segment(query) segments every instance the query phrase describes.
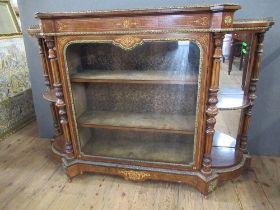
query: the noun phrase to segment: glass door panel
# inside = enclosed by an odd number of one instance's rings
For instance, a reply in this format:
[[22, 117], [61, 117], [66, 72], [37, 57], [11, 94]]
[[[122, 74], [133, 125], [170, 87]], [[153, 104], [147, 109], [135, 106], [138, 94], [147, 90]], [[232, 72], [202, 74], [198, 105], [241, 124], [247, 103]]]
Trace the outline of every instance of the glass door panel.
[[193, 160], [195, 127], [199, 69], [200, 51], [195, 43], [187, 41], [150, 41], [129, 50], [123, 49], [111, 43], [73, 43], [66, 50], [66, 61], [70, 79], [74, 106], [81, 150], [85, 155], [100, 156], [157, 162], [190, 164]]

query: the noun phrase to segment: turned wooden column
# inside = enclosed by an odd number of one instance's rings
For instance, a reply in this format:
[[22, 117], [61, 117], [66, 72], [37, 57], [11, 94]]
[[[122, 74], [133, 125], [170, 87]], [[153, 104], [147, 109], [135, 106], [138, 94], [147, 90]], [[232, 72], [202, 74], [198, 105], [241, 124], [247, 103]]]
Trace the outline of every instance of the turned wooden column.
[[248, 133], [252, 111], [252, 106], [253, 108], [256, 98], [257, 98], [256, 93], [256, 86], [259, 79], [259, 74], [261, 61], [262, 59], [263, 47], [264, 33], [259, 33], [255, 35], [257, 45], [256, 46], [255, 58], [254, 60], [252, 72], [250, 80], [248, 97], [250, 104], [246, 109], [245, 112], [244, 121], [240, 139], [240, 148], [243, 153], [248, 153], [247, 149]]
[[216, 116], [218, 112], [217, 104], [218, 100], [217, 92], [218, 94], [219, 87], [220, 65], [220, 61], [222, 57], [222, 47], [223, 39], [224, 35], [220, 33], [215, 33], [213, 39], [214, 37], [214, 49], [212, 65], [211, 74], [210, 84], [208, 92], [208, 96], [206, 112], [206, 136], [205, 141], [204, 154], [202, 162], [202, 172], [206, 175], [208, 175], [212, 173], [211, 168], [212, 163], [211, 156], [213, 137], [215, 132], [214, 127], [216, 123], [215, 115]]
[[[46, 91], [50, 91], [51, 87], [52, 89], [51, 82], [51, 78], [49, 77], [50, 73], [49, 65], [48, 60], [46, 48], [43, 38], [38, 38], [39, 49], [39, 53], [41, 58], [41, 60], [43, 67], [43, 74], [46, 87]], [[54, 105], [54, 103], [50, 103], [50, 108], [52, 113], [52, 117], [53, 119], [55, 132], [54, 136], [62, 135], [61, 134], [61, 130], [58, 122], [57, 111]]]
[[62, 135], [62, 133], [61, 129], [59, 125], [59, 114], [57, 109], [55, 105], [55, 103], [50, 103], [50, 107], [52, 115], [53, 120], [54, 132], [54, 137], [56, 137]]
[[55, 48], [54, 39], [53, 37], [46, 37], [45, 39], [48, 49], [48, 53], [50, 61], [52, 71], [53, 75], [53, 81], [54, 81], [53, 85], [57, 99], [56, 104], [55, 104], [59, 111], [58, 110], [61, 126], [62, 124], [63, 135], [65, 142], [65, 154], [66, 152], [68, 158], [73, 158], [74, 156], [72, 144], [70, 137], [70, 132], [67, 115], [66, 110], [66, 105], [64, 101], [64, 97], [62, 89], [62, 85], [60, 79], [56, 54]]
[[43, 71], [44, 81], [47, 88], [48, 91], [51, 87], [48, 71], [47, 60], [46, 62], [44, 51], [44, 42], [43, 38], [38, 38], [39, 49], [40, 59], [41, 57], [41, 62], [43, 66]]

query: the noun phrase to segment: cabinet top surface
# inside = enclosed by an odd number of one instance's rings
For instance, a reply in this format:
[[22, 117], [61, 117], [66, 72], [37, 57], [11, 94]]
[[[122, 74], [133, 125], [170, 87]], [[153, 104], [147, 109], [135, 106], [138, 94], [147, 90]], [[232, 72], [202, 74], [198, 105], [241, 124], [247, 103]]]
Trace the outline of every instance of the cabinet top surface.
[[86, 11], [64, 12], [39, 12], [35, 14], [36, 18], [45, 19], [53, 18], [82, 17], [89, 17], [124, 16], [130, 16], [153, 15], [165, 15], [172, 14], [195, 13], [199, 13], [223, 11], [231, 11], [233, 12], [241, 8], [239, 4], [231, 3], [226, 3], [222, 4], [211, 4], [213, 5], [202, 4], [179, 6], [168, 7], [150, 8], [133, 9], [119, 10], [90, 10]]
[[94, 11], [56, 12], [51, 13], [43, 12], [36, 13], [36, 18], [41, 20], [40, 26], [31, 26], [28, 31], [30, 35], [38, 37], [43, 36], [64, 36], [79, 35], [112, 34], [136, 33], [147, 30], [152, 30], [151, 33], [155, 30], [178, 32], [183, 33], [194, 32], [198, 33], [202, 32], [206, 33], [215, 32], [256, 31], [264, 32], [273, 25], [272, 19], [262, 19], [252, 20], [234, 21], [234, 12], [241, 8], [239, 4], [227, 3], [229, 4], [197, 5], [191, 5], [175, 7], [131, 9], [126, 10]]

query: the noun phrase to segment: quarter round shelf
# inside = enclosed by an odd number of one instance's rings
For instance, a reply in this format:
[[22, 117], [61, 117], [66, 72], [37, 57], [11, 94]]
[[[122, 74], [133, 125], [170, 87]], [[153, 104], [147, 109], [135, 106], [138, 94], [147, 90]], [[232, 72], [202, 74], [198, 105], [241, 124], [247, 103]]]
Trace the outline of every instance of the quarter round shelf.
[[243, 109], [249, 106], [250, 104], [250, 103], [247, 97], [242, 90], [236, 89], [222, 89], [219, 94], [218, 97], [218, 102], [217, 106], [219, 110], [232, 110]]
[[43, 94], [43, 98], [48, 101], [51, 102], [55, 103], [57, 99], [55, 94], [55, 90], [53, 89], [46, 89]]
[[242, 152], [237, 149], [236, 148], [236, 139], [226, 134], [215, 131], [215, 134], [213, 139], [212, 154], [211, 153], [212, 160], [212, 164], [213, 168], [221, 168], [230, 167], [236, 165], [240, 163], [242, 159]]

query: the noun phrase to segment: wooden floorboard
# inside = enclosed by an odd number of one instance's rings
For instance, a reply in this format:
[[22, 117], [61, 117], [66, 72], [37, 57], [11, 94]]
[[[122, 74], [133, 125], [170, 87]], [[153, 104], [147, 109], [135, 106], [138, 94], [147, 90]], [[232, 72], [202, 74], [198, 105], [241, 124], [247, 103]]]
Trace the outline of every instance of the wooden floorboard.
[[88, 174], [75, 178], [71, 183], [69, 183], [60, 163], [52, 159], [48, 140], [39, 138], [37, 133], [36, 122], [33, 123], [4, 140], [0, 144], [0, 209], [12, 210], [17, 209], [39, 210], [44, 209], [105, 209], [114, 210], [137, 209], [141, 210], [146, 209], [169, 209], [183, 210], [194, 209], [224, 209], [228, 210], [237, 209], [280, 209], [280, 157], [256, 156], [253, 157], [252, 168], [233, 181], [226, 182], [206, 198], [195, 189], [186, 185], [161, 182], [129, 182], [117, 177]]

